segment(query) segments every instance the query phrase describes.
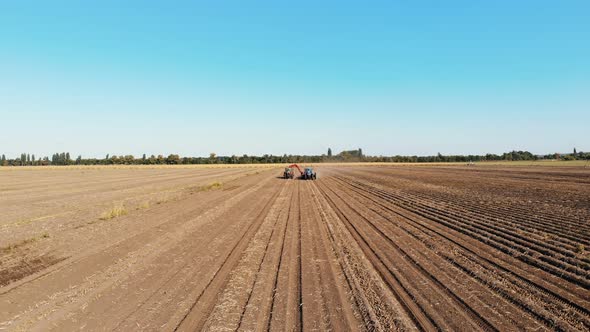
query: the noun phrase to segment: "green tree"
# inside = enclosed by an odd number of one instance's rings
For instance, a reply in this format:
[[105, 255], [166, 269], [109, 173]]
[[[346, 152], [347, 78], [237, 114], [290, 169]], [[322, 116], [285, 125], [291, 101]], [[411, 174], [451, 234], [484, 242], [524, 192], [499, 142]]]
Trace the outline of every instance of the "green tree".
[[180, 163], [180, 159], [179, 155], [175, 154], [170, 154], [166, 159], [166, 163], [169, 164], [178, 164]]
[[567, 154], [563, 156], [562, 159], [562, 160], [567, 161], [575, 160], [575, 157], [572, 155]]
[[330, 158], [332, 157], [332, 152], [331, 148], [328, 148], [327, 156]]
[[129, 165], [134, 164], [135, 160], [134, 156], [132, 155], [126, 155], [123, 157], [121, 157], [123, 163], [127, 165]]

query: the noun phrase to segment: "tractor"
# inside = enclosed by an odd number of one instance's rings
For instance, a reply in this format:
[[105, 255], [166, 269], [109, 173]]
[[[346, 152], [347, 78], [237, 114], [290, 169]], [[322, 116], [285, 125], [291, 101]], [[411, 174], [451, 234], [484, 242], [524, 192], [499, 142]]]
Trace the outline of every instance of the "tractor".
[[304, 170], [303, 174], [301, 176], [302, 179], [309, 180], [314, 180], [317, 178], [317, 174], [315, 173], [311, 167], [306, 167]]

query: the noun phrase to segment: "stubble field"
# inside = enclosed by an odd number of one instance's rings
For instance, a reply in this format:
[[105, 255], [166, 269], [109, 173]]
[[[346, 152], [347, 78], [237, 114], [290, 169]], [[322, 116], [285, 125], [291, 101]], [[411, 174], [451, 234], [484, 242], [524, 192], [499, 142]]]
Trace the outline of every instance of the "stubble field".
[[541, 330], [590, 331], [590, 169], [582, 167], [478, 166], [354, 166], [320, 165], [317, 181], [281, 180], [281, 167], [213, 167], [29, 168], [0, 170], [0, 330], [155, 330], [160, 331], [225, 330], [426, 330]]

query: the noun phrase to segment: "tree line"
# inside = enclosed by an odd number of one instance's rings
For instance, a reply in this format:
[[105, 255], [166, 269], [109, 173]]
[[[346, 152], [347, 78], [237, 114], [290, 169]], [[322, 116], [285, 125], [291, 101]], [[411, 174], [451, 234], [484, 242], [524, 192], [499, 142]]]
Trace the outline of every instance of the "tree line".
[[504, 153], [500, 155], [495, 154], [477, 155], [443, 155], [439, 153], [433, 156], [367, 156], [363, 154], [362, 149], [343, 151], [333, 156], [332, 149], [328, 149], [327, 154], [317, 155], [285, 155], [279, 156], [266, 154], [261, 156], [236, 155], [228, 156], [217, 156], [214, 152], [207, 157], [181, 157], [175, 153], [167, 156], [159, 155], [149, 155], [143, 154], [141, 158], [137, 158], [132, 155], [107, 155], [103, 158], [83, 158], [79, 156], [73, 160], [69, 152], [54, 153], [50, 159], [48, 156], [36, 158], [35, 154], [22, 153], [18, 158], [8, 159], [3, 153], [0, 159], [0, 166], [37, 166], [60, 165], [137, 165], [212, 164], [249, 164], [272, 163], [310, 163], [333, 162], [412, 162], [418, 163], [441, 162], [470, 162], [493, 161], [528, 161], [548, 159], [567, 160], [590, 160], [590, 153], [579, 152], [574, 149], [573, 153], [559, 154], [535, 155], [527, 151], [513, 151]]

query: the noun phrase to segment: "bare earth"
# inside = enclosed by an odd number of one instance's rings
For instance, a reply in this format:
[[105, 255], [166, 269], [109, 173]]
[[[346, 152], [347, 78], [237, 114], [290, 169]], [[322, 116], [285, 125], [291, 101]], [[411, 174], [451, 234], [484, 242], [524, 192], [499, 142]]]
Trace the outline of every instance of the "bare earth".
[[[0, 330], [155, 330], [159, 331], [308, 330], [454, 330], [473, 331], [541, 330], [590, 331], [590, 170], [582, 167], [491, 167], [342, 166], [318, 166], [318, 181], [282, 180], [282, 168], [73, 168], [0, 170]], [[116, 207], [122, 215], [107, 215]]]

